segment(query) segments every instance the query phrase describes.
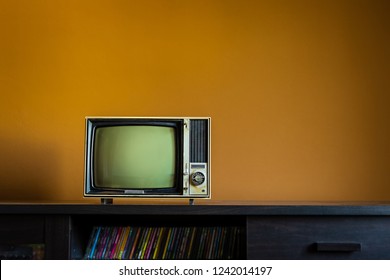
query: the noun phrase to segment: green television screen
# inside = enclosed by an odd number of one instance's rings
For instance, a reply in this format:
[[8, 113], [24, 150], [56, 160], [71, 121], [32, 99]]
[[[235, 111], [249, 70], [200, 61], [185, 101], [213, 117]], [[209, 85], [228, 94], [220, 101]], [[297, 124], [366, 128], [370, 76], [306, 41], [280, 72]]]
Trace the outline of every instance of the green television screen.
[[175, 175], [175, 129], [172, 127], [135, 125], [133, 126], [120, 126], [98, 127], [96, 131], [93, 154], [93, 175], [95, 187], [100, 188], [127, 189], [144, 189], [173, 188]]

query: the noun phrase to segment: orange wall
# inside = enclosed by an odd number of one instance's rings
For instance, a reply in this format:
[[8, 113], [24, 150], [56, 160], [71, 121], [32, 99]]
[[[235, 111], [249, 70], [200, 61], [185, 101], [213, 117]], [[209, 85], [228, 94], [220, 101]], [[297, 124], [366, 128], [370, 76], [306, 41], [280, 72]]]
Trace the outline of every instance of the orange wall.
[[206, 1], [198, 0], [182, 1], [72, 0], [44, 1], [0, 0], [0, 201], [82, 200], [83, 175], [84, 117], [88, 115], [153, 116], [211, 116], [213, 121], [212, 134], [212, 175], [214, 200], [241, 200], [288, 201], [326, 200], [331, 201], [390, 200], [390, 121], [389, 98], [390, 2], [386, 0], [310, 0]]

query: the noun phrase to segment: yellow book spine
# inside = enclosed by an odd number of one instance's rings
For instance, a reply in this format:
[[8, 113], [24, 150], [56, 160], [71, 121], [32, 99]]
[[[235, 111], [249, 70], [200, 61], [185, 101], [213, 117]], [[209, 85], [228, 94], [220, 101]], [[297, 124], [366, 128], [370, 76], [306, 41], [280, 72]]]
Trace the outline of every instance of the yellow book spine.
[[153, 255], [153, 259], [157, 259], [160, 252], [160, 250], [162, 239], [165, 229], [166, 228], [159, 228], [158, 234], [158, 238], [156, 247]]
[[170, 242], [169, 243], [172, 234], [172, 230], [174, 229], [170, 228], [169, 229], [168, 234], [165, 245], [164, 251], [162, 257], [162, 259], [166, 259], [167, 254], [168, 246]]
[[123, 255], [125, 247], [125, 246], [127, 243], [128, 238], [130, 230], [130, 227], [128, 226], [126, 227], [125, 227], [122, 238], [121, 239], [120, 247], [119, 252], [117, 256], [117, 259], [123, 259]]

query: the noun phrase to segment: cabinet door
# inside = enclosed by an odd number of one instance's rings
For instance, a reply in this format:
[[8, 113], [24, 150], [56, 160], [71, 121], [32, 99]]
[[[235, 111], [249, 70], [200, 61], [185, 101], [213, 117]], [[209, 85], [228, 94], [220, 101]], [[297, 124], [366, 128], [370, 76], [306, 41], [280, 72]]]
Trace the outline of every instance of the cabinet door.
[[390, 217], [383, 216], [379, 217], [373, 216], [288, 216], [262, 217], [259, 216], [255, 217], [248, 217], [248, 230], [247, 234], [248, 244], [247, 254], [249, 259], [390, 259]]

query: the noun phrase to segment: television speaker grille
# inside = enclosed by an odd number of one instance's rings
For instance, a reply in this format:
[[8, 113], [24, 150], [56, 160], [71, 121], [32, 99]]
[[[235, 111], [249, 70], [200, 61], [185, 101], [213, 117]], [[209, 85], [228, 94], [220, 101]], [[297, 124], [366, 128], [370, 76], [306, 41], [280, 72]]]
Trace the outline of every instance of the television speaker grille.
[[204, 163], [208, 162], [208, 134], [208, 120], [198, 119], [192, 119], [190, 123], [190, 162], [197, 163]]

